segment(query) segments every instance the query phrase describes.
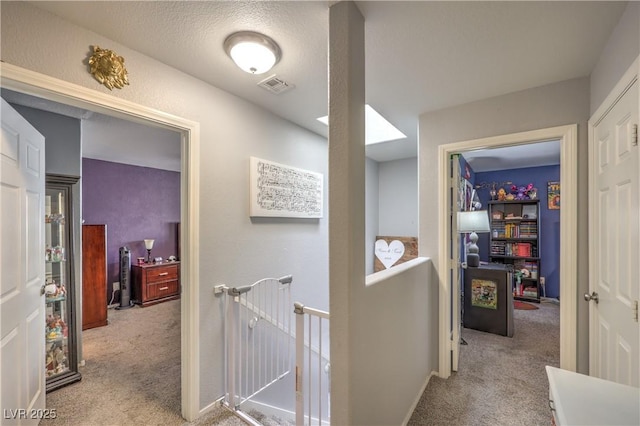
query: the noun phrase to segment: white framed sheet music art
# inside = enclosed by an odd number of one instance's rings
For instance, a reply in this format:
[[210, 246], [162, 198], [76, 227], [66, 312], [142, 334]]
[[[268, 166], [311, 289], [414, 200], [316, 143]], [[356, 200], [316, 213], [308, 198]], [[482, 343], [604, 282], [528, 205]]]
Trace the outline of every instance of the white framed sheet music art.
[[319, 218], [323, 218], [323, 197], [324, 179], [323, 174], [285, 165], [254, 157], [250, 157], [250, 217], [257, 217]]

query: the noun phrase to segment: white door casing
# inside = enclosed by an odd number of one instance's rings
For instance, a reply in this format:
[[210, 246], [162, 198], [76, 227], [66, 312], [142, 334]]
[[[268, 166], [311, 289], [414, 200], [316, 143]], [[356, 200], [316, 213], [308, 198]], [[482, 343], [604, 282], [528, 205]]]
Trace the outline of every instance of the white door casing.
[[590, 303], [590, 346], [589, 361], [590, 375], [628, 385], [640, 387], [640, 327], [637, 316], [637, 306], [640, 290], [640, 281], [638, 277], [640, 233], [640, 151], [637, 140], [639, 118], [638, 60], [634, 64], [589, 122], [590, 188], [589, 207], [590, 251], [590, 280], [589, 291], [592, 296]]
[[45, 173], [44, 137], [2, 99], [1, 114], [2, 135], [0, 145], [0, 261], [2, 268], [0, 274], [0, 361], [1, 367], [0, 404], [2, 411], [1, 424], [38, 424], [45, 407], [45, 303], [41, 291], [44, 281], [44, 207]]
[[452, 371], [458, 371], [460, 346], [461, 316], [461, 299], [460, 284], [461, 274], [460, 267], [461, 263], [460, 258], [460, 244], [461, 238], [458, 233], [457, 214], [460, 209], [458, 201], [459, 197], [461, 177], [460, 162], [460, 154], [451, 155], [451, 162], [450, 169], [451, 173], [449, 210], [450, 212], [450, 222], [452, 241], [450, 259], [450, 270], [452, 287], [451, 296], [451, 302], [453, 307], [452, 314], [451, 344], [452, 346]]
[[558, 139], [560, 143], [561, 182], [564, 190], [560, 215], [560, 281], [563, 283], [560, 288], [560, 298], [563, 302], [560, 307], [560, 367], [565, 369], [576, 372], [578, 343], [577, 334], [577, 258], [576, 249], [577, 227], [577, 192], [578, 187], [577, 176], [577, 124], [568, 125], [452, 143], [439, 146], [438, 164], [439, 170], [438, 192], [440, 209], [438, 237], [439, 241], [438, 262], [439, 286], [439, 377], [448, 379], [452, 370], [452, 359], [451, 324], [454, 307], [451, 300], [454, 285], [448, 272], [450, 265], [450, 254], [453, 236], [450, 232], [448, 209], [448, 201], [450, 166], [449, 158], [453, 154], [468, 151], [526, 144], [541, 141]]

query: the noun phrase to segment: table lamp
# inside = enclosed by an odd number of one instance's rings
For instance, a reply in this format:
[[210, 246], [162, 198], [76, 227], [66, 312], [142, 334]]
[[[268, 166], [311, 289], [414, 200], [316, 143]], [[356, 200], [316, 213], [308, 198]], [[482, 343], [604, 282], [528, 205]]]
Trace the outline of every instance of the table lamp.
[[147, 263], [151, 263], [150, 258], [151, 249], [153, 248], [154, 243], [154, 239], [145, 239], [144, 241], [146, 250], [148, 254]]
[[459, 233], [470, 233], [470, 242], [467, 248], [467, 257], [466, 262], [468, 267], [479, 267], [479, 249], [477, 245], [478, 237], [477, 232], [490, 232], [490, 227], [487, 210], [477, 210], [472, 211], [458, 212], [457, 220]]

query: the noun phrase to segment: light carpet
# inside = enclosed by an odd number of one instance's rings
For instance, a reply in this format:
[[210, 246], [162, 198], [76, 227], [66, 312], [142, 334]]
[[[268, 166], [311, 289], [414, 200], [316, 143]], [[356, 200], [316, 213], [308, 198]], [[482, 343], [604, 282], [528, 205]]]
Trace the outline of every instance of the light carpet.
[[541, 303], [539, 310], [514, 310], [514, 334], [512, 338], [464, 328], [461, 335], [468, 344], [460, 346], [459, 370], [446, 380], [432, 377], [411, 418], [407, 425], [471, 425], [476, 426], [495, 425], [550, 425], [551, 416], [548, 404], [548, 383], [544, 365], [559, 366], [559, 305], [551, 303]]

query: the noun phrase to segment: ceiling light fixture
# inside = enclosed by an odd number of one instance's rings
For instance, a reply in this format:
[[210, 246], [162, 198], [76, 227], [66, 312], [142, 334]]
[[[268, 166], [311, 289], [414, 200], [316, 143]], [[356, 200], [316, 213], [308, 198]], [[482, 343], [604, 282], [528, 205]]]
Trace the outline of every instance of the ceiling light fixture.
[[224, 42], [224, 47], [226, 52], [236, 64], [240, 68], [246, 72], [253, 74], [261, 74], [270, 70], [280, 59], [281, 55], [281, 51], [277, 43], [269, 37], [262, 34], [250, 31], [241, 31], [229, 35]]

